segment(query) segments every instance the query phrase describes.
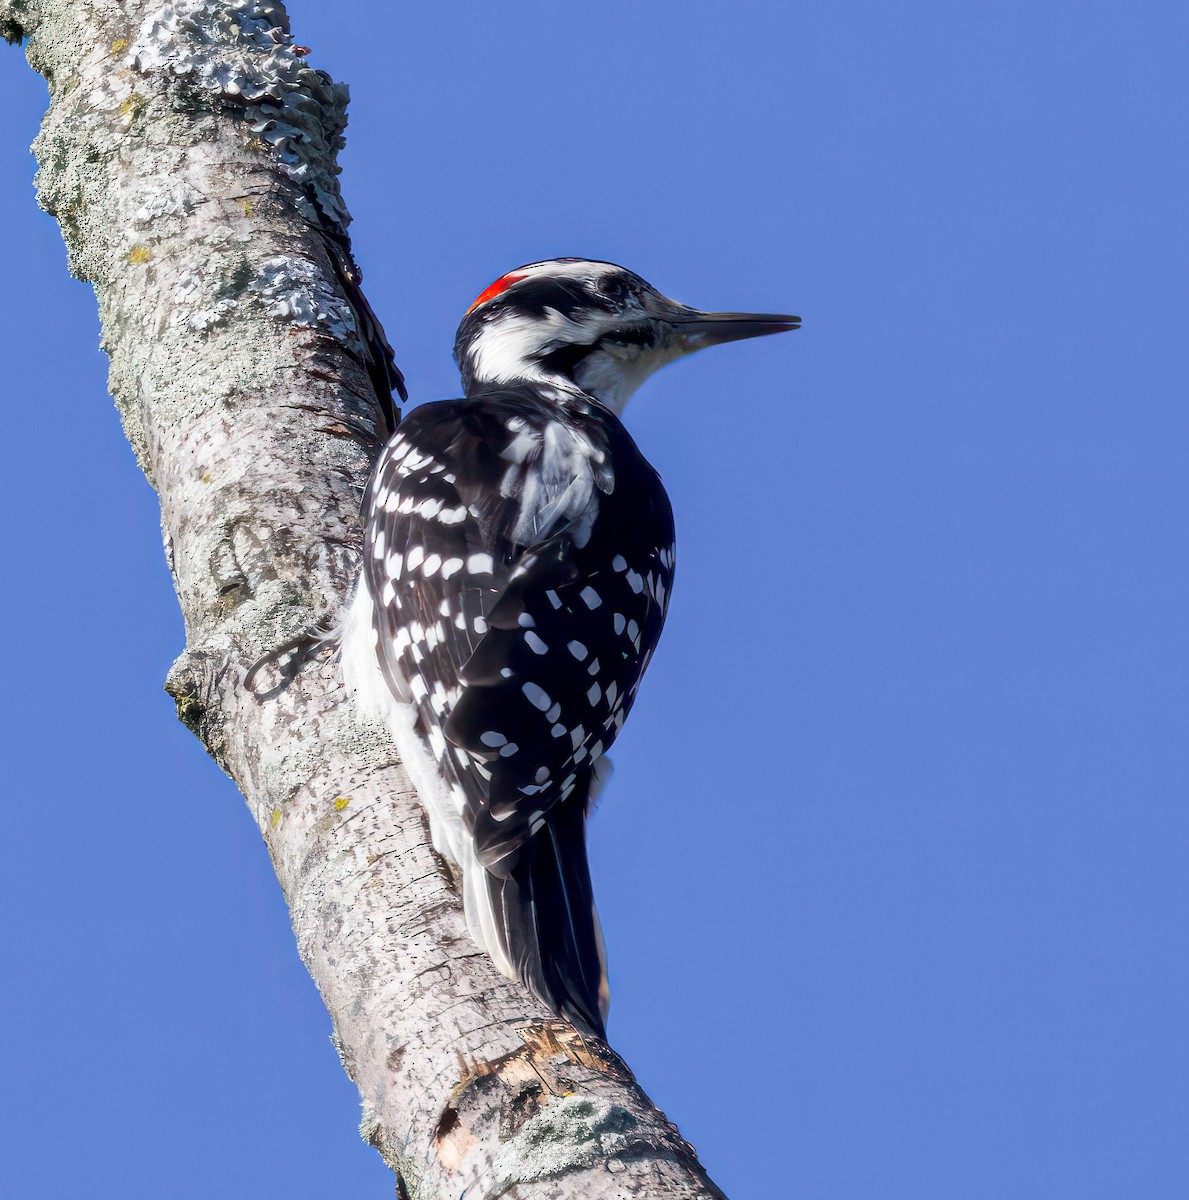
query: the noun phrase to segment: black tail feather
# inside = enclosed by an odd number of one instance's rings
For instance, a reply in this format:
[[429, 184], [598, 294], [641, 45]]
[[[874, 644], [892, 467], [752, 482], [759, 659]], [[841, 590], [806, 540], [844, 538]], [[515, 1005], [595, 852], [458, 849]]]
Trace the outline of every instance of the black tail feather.
[[549, 812], [546, 825], [524, 847], [511, 873], [506, 878], [485, 872], [485, 881], [506, 952], [523, 983], [549, 1006], [585, 1032], [604, 1039], [605, 968], [586, 851], [585, 804], [575, 795]]

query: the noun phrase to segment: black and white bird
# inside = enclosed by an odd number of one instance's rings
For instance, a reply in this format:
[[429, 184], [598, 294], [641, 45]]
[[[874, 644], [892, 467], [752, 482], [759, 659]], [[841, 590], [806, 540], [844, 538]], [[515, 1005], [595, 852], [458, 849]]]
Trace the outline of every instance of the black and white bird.
[[343, 673], [361, 705], [386, 723], [429, 815], [434, 847], [460, 869], [468, 930], [499, 968], [584, 1030], [603, 1036], [608, 997], [604, 950], [587, 863], [585, 824], [588, 807], [661, 633], [674, 576], [674, 524], [666, 490], [620, 421], [627, 400], [655, 369], [689, 352], [715, 344], [798, 328], [797, 316], [704, 312], [670, 301], [629, 270], [603, 262], [560, 258], [519, 267], [483, 290], [461, 321], [454, 348], [466, 398], [423, 404], [405, 416], [380, 458], [364, 496], [364, 569], [342, 632]]

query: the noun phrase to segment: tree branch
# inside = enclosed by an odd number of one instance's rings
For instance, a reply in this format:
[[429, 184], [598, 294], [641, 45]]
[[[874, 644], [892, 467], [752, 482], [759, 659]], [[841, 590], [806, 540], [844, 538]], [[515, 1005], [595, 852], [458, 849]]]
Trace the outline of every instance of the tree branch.
[[265, 840], [290, 909], [298, 946], [330, 1012], [342, 1061], [364, 1099], [362, 1132], [399, 1174], [409, 1197], [707, 1198], [720, 1196], [685, 1143], [609, 1048], [584, 1039], [494, 969], [468, 938], [453, 880], [431, 850], [423, 812], [383, 730], [361, 724], [341, 687], [337, 666], [324, 660], [245, 690], [244, 675], [258, 657], [338, 612], [358, 568], [358, 503], [385, 425], [376, 389], [375, 333], [353, 287], [335, 159], [345, 121], [346, 89], [308, 66], [290, 38], [284, 6], [264, 0], [0, 0], [0, 34], [26, 43], [29, 61], [50, 85], [51, 104], [37, 142], [39, 202], [59, 220], [72, 272], [96, 289], [115, 402], [139, 463], [160, 496], [165, 549], [185, 620], [188, 643], [166, 682], [180, 716], [242, 790]]

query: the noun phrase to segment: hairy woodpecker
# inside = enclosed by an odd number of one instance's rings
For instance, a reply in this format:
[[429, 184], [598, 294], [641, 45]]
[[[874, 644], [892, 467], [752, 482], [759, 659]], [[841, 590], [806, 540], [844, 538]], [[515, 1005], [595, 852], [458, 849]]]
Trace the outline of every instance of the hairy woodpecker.
[[466, 398], [425, 404], [409, 412], [384, 450], [365, 494], [363, 572], [343, 628], [343, 671], [359, 702], [387, 725], [427, 811], [435, 848], [460, 868], [468, 930], [497, 966], [581, 1028], [603, 1036], [608, 997], [604, 952], [587, 863], [584, 820], [607, 753], [628, 714], [662, 628], [674, 574], [674, 521], [664, 487], [619, 420], [627, 400], [649, 374], [670, 361], [705, 346], [798, 328], [797, 316], [702, 312], [668, 300], [635, 274], [611, 263], [561, 259], [522, 266], [481, 292], [462, 320], [454, 347]]

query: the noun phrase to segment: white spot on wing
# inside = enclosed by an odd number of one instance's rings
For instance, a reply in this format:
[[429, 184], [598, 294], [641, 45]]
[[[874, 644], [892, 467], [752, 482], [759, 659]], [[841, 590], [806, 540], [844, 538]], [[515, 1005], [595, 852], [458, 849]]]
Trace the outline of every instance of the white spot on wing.
[[444, 756], [447, 748], [446, 740], [442, 731], [436, 724], [429, 729], [429, 739], [430, 745], [436, 757], [440, 759]]

